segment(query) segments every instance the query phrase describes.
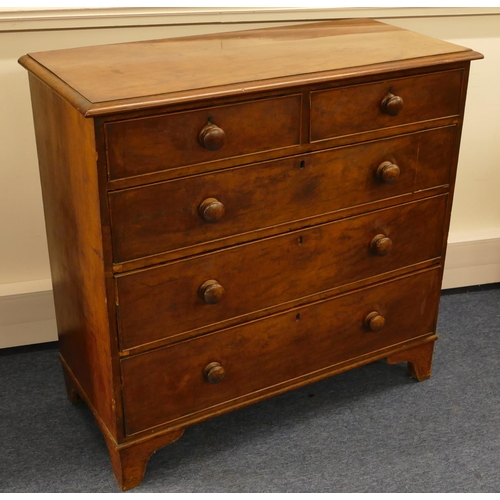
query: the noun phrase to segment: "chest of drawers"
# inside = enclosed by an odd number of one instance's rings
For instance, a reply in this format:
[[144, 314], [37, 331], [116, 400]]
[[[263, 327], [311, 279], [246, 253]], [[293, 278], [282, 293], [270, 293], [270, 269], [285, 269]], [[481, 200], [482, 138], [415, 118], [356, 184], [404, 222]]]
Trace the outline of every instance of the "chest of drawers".
[[62, 362], [70, 400], [83, 399], [89, 405], [106, 439], [116, 479], [123, 490], [140, 484], [151, 453], [181, 436], [186, 426], [372, 361], [407, 362], [410, 373], [420, 381], [430, 376], [440, 289], [470, 62], [483, 56], [474, 51], [369, 20], [347, 20], [204, 36], [102, 46], [30, 54], [19, 59], [29, 75]]

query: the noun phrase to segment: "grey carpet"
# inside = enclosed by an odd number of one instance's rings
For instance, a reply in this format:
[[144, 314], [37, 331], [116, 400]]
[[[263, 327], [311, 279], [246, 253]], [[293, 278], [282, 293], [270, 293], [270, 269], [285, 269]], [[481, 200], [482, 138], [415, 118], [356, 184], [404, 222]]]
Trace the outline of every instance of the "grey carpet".
[[[419, 383], [408, 378], [403, 365], [391, 366], [378, 362], [189, 428], [179, 441], [158, 451], [150, 460], [143, 484], [132, 492], [500, 492], [500, 287], [468, 293], [443, 295], [441, 303], [432, 379]], [[85, 405], [74, 407], [67, 401], [55, 345], [45, 349], [4, 351], [0, 359], [0, 492], [117, 492], [106, 447], [90, 412]]]

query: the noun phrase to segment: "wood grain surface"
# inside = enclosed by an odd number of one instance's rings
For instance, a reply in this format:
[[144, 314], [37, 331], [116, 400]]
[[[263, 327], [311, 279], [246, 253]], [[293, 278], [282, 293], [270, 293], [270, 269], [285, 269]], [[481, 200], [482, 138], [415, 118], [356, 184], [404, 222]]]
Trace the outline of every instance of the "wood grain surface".
[[[373, 83], [337, 88], [333, 90], [324, 90], [311, 93], [311, 124], [310, 129], [311, 141], [315, 141], [377, 129], [450, 116], [459, 115], [460, 95], [464, 70], [456, 70], [398, 79], [388, 79]], [[400, 112], [395, 117], [382, 112], [381, 103], [388, 90], [403, 98], [404, 103]]]
[[[319, 293], [347, 283], [378, 275], [440, 256], [442, 248], [442, 233], [447, 195], [314, 227], [184, 260], [174, 263], [126, 274], [117, 278], [117, 301], [119, 305], [119, 327], [122, 350], [199, 328], [209, 326], [215, 330], [217, 323], [276, 305]], [[208, 279], [216, 280], [225, 290], [224, 297], [217, 304], [207, 304], [198, 295], [199, 287]], [[371, 251], [370, 244], [373, 238], [381, 232], [393, 240], [393, 250], [389, 255], [379, 256]]]
[[[221, 158], [234, 157], [256, 152], [289, 147], [300, 143], [301, 119], [301, 94], [296, 94], [280, 98], [259, 100], [180, 113], [109, 123], [106, 127], [110, 179], [115, 179], [183, 166], [195, 163], [212, 162]], [[199, 139], [200, 132], [208, 123], [213, 123], [224, 130], [226, 138], [223, 146], [216, 150], [210, 150], [202, 146]]]
[[[421, 58], [431, 65], [437, 57], [440, 61], [471, 60], [482, 56], [466, 48], [367, 19], [343, 20], [202, 36], [86, 47], [35, 53], [19, 61], [33, 72], [49, 72], [54, 74], [76, 93], [72, 100], [80, 102], [82, 95], [90, 105], [81, 111], [86, 113], [93, 108], [98, 113], [115, 109], [122, 103], [136, 99], [142, 101], [149, 96], [153, 96], [156, 104], [176, 95], [187, 98], [195, 89], [199, 96], [214, 94], [242, 92], [256, 86], [256, 82], [268, 82], [267, 89], [280, 83], [285, 79], [294, 84], [322, 79], [325, 74], [342, 78], [361, 72], [369, 72], [382, 65], [385, 70], [396, 69], [406, 62], [413, 66], [419, 63], [413, 59]], [[108, 103], [107, 107], [91, 106], [97, 103]]]
[[370, 20], [342, 20], [267, 29], [51, 51], [23, 56], [19, 61], [29, 72], [62, 364], [70, 402], [86, 401], [104, 435], [118, 485], [125, 490], [140, 484], [150, 454], [180, 437], [186, 426], [384, 357], [391, 363], [407, 362], [410, 373], [420, 381], [430, 377], [441, 281], [446, 247], [470, 62], [483, 56], [471, 50]]
[[[337, 298], [269, 317], [265, 319], [122, 360], [127, 433], [133, 433], [198, 412], [210, 412], [212, 407], [225, 402], [235, 403], [234, 399], [307, 375], [331, 365], [417, 337], [432, 333], [433, 317], [436, 313], [439, 293], [440, 271], [432, 270]], [[364, 326], [365, 315], [376, 308], [387, 319], [384, 328], [378, 332], [372, 332]], [[203, 370], [210, 362], [218, 362], [225, 370], [224, 380], [212, 385], [204, 379]]]
[[[171, 251], [175, 249], [217, 241], [219, 247], [225, 245], [230, 236], [247, 234], [247, 238], [253, 238], [252, 231], [307, 218], [386, 198], [394, 198], [399, 195], [434, 186], [446, 185], [449, 181], [451, 152], [454, 144], [455, 127], [447, 127], [353, 146], [196, 176], [109, 193], [110, 210], [113, 221], [113, 245], [114, 261], [119, 262]], [[214, 223], [207, 222], [199, 215], [199, 208], [205, 199], [215, 199], [224, 205], [223, 215]], [[397, 164], [401, 170], [400, 177], [392, 184], [386, 184], [377, 177], [377, 169], [383, 162], [389, 160]], [[341, 217], [340, 213], [331, 218]]]
[[103, 244], [93, 122], [83, 117], [63, 99], [35, 77], [30, 74], [30, 82], [49, 254], [59, 340], [59, 347], [61, 355], [74, 374], [86, 396], [98, 412], [110, 433], [116, 438], [120, 432], [115, 406], [121, 395], [116, 385], [116, 336], [110, 332], [109, 313], [106, 294], [104, 253], [106, 249]]

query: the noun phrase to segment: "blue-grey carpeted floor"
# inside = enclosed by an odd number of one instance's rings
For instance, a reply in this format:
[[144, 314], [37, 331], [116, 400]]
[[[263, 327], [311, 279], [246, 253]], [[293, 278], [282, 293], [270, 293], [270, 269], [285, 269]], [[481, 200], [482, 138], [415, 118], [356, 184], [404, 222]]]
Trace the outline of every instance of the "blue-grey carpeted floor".
[[[154, 454], [149, 463], [143, 484], [131, 492], [500, 492], [500, 287], [470, 293], [450, 294], [442, 296], [432, 379], [419, 383], [408, 378], [403, 365], [391, 366], [378, 362], [189, 428], [180, 440]], [[90, 412], [84, 405], [73, 407], [66, 399], [56, 347], [46, 349], [4, 351], [0, 356], [0, 492], [117, 492], [106, 447]]]

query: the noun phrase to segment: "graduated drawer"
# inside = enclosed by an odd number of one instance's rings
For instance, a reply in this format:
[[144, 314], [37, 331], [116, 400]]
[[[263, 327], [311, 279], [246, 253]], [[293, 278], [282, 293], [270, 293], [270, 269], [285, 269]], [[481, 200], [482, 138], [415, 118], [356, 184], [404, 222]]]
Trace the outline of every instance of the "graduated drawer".
[[305, 229], [148, 269], [124, 274], [116, 279], [119, 314], [118, 319], [121, 349], [127, 349], [160, 339], [177, 335], [204, 327], [213, 330], [219, 327], [218, 323], [281, 304], [296, 300], [349, 283], [439, 257], [442, 249], [445, 211], [447, 196], [442, 195], [433, 198]]
[[297, 94], [284, 97], [272, 98], [142, 118], [107, 123], [105, 127], [108, 159], [109, 176], [111, 180], [171, 169], [187, 165], [208, 162], [225, 158], [292, 146], [300, 143], [301, 117], [301, 94]]
[[[460, 111], [463, 70], [456, 70], [402, 78], [390, 79], [373, 83], [350, 86], [311, 92], [310, 138], [312, 142], [337, 137], [440, 118], [458, 116]], [[389, 99], [391, 94], [403, 99], [402, 109], [394, 116], [383, 111], [385, 98]], [[397, 112], [397, 101], [396, 103], [391, 112]]]
[[[437, 185], [448, 184], [455, 132], [453, 126], [301, 156], [277, 161], [272, 161], [109, 193], [109, 204], [113, 223], [112, 232], [114, 262], [121, 262], [218, 240], [222, 243], [224, 238], [303, 219]], [[384, 178], [379, 168], [384, 162], [396, 165], [400, 172], [399, 178]]]
[[[335, 365], [397, 344], [433, 332], [440, 288], [440, 269], [435, 269], [296, 309], [211, 334], [122, 360], [122, 375], [126, 432], [130, 434], [181, 418], [196, 419], [197, 414], [215, 412], [229, 402], [233, 406], [244, 403], [245, 399], [264, 397], [266, 392], [278, 393], [293, 385], [298, 385], [312, 376], [318, 378], [319, 372]], [[385, 319], [385, 324], [380, 331], [372, 331], [367, 317], [372, 312]]]

